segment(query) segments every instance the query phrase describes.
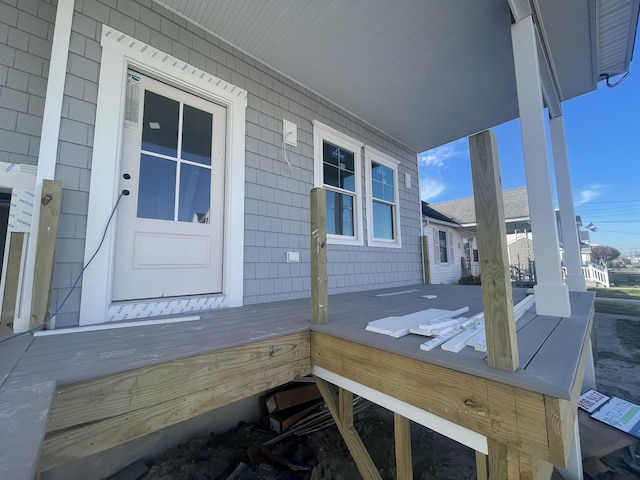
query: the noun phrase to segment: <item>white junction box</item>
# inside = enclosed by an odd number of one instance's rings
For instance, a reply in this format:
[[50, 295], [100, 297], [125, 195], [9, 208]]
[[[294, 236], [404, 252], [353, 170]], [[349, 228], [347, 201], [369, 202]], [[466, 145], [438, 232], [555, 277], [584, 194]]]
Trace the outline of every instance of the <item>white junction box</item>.
[[283, 119], [283, 140], [285, 144], [293, 146], [297, 146], [297, 125], [294, 123], [287, 120]]
[[286, 262], [289, 263], [299, 263], [300, 259], [299, 254], [299, 252], [286, 252]]

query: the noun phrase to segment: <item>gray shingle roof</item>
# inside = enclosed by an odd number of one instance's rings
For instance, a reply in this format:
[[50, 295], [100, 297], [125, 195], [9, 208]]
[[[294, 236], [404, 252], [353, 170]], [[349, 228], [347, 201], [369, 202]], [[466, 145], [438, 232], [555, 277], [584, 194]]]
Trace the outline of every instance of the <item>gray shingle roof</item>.
[[422, 202], [422, 212], [423, 216], [430, 218], [430, 219], [442, 221], [453, 224], [457, 223], [456, 221], [430, 207], [426, 202]]
[[[465, 226], [475, 225], [476, 221], [474, 200], [472, 196], [466, 198], [433, 204], [429, 206], [434, 210], [450, 218], [455, 222]], [[503, 191], [503, 198], [506, 223], [518, 219], [529, 219], [529, 209], [527, 193], [527, 187], [519, 187], [519, 188]]]

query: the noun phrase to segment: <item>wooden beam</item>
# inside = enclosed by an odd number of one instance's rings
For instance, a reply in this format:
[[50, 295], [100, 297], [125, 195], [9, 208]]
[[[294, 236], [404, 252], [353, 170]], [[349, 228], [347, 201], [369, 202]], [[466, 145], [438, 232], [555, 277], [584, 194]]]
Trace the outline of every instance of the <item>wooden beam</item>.
[[6, 260], [7, 264], [5, 284], [0, 322], [0, 339], [13, 334], [13, 325], [16, 305], [23, 246], [24, 238], [24, 233], [20, 232], [9, 232], [9, 248], [8, 257]]
[[[505, 385], [497, 382], [349, 341], [318, 332], [311, 332], [311, 360], [312, 364], [438, 416], [489, 438], [493, 438], [504, 444], [525, 450], [537, 458], [550, 460], [547, 422], [544, 395]], [[520, 428], [521, 423], [528, 428]]]
[[491, 131], [484, 131], [469, 138], [476, 218], [478, 227], [478, 241], [481, 263], [482, 288], [487, 346], [488, 364], [492, 367], [514, 372], [519, 366], [519, 359], [513, 306], [513, 302], [506, 241], [506, 227], [497, 146], [495, 136]]
[[29, 328], [34, 328], [40, 325], [48, 318], [49, 312], [50, 294], [54, 262], [55, 247], [57, 234], [58, 222], [61, 204], [61, 182], [53, 180], [44, 180], [43, 183], [38, 226], [38, 237], [35, 258], [35, 266]]
[[339, 411], [342, 424], [346, 427], [354, 427], [353, 408], [353, 393], [343, 388], [339, 388], [338, 392], [339, 398]]
[[424, 284], [430, 284], [431, 282], [430, 261], [429, 256], [429, 240], [428, 236], [424, 235], [422, 237], [423, 266]]
[[409, 419], [395, 412], [394, 413], [394, 426], [395, 448], [396, 462], [397, 480], [413, 480], [413, 474], [410, 423]]
[[340, 411], [344, 408], [352, 410], [353, 404], [347, 405], [340, 402], [340, 398], [333, 385], [319, 377], [315, 377], [317, 385], [334, 420], [354, 460], [359, 471], [363, 478], [372, 480], [381, 479], [380, 473], [375, 465], [362, 441], [354, 427], [353, 423], [349, 424], [343, 423], [343, 418], [352, 418], [352, 414]]
[[121, 444], [220, 407], [286, 383], [309, 373], [309, 332], [294, 334], [147, 367], [75, 384], [59, 387], [53, 400], [40, 468], [44, 471]]
[[488, 457], [481, 452], [475, 451], [476, 461], [476, 480], [488, 480]]
[[324, 324], [328, 322], [328, 289], [326, 239], [326, 193], [324, 189], [320, 188], [313, 188], [311, 192], [311, 289], [312, 323], [317, 324]]

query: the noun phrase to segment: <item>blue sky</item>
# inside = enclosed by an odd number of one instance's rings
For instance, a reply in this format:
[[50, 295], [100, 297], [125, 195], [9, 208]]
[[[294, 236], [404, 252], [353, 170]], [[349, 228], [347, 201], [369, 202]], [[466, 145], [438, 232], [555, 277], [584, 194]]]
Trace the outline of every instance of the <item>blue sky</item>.
[[[640, 36], [638, 34], [630, 69], [631, 75], [616, 88], [609, 88], [601, 81], [596, 91], [562, 103], [576, 215], [581, 215], [584, 225], [593, 222], [599, 230], [590, 234], [592, 243], [617, 247], [624, 256], [640, 252]], [[420, 154], [420, 178], [422, 199], [431, 204], [473, 195], [468, 144], [467, 138], [456, 141]], [[509, 189], [526, 185], [519, 119], [491, 129], [497, 136], [503, 188]], [[620, 77], [614, 77], [611, 81], [616, 82]], [[550, 165], [552, 177], [554, 168]]]

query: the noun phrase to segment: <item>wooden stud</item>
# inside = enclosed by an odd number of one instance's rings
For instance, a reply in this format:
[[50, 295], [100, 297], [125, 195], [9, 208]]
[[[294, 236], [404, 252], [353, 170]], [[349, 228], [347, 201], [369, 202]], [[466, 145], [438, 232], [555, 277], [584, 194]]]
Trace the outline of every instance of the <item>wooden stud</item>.
[[340, 417], [342, 424], [346, 427], [353, 427], [354, 423], [353, 414], [353, 393], [343, 388], [339, 388], [338, 392], [339, 394], [339, 409]]
[[411, 443], [410, 420], [394, 411], [394, 426], [395, 448], [396, 462], [397, 480], [413, 480], [413, 474]]
[[490, 480], [500, 480], [509, 478], [508, 473], [507, 446], [500, 442], [490, 438], [488, 438], [488, 472]]
[[311, 291], [312, 323], [317, 324], [324, 324], [328, 322], [328, 289], [326, 239], [326, 193], [324, 189], [320, 188], [313, 188], [311, 192], [311, 275]]
[[430, 262], [429, 257], [429, 239], [425, 234], [422, 238], [423, 266], [424, 284], [430, 284], [431, 282]]
[[488, 359], [488, 364], [492, 367], [514, 372], [519, 366], [519, 360], [508, 259], [506, 241], [506, 228], [496, 140], [495, 135], [490, 131], [484, 131], [469, 138], [476, 218], [478, 229], [478, 240], [481, 262], [482, 287]]
[[37, 246], [35, 257], [35, 267], [31, 308], [31, 313], [29, 327], [34, 328], [40, 325], [48, 318], [49, 312], [50, 291], [51, 287], [54, 262], [55, 247], [61, 202], [61, 185], [59, 181], [45, 179], [43, 183], [39, 217]]
[[[345, 414], [339, 411], [346, 406], [340, 403], [340, 399], [333, 386], [328, 382], [318, 377], [315, 377], [317, 385], [334, 420], [354, 460], [359, 471], [363, 478], [372, 480], [381, 479], [380, 474], [353, 425], [346, 425], [341, 421]], [[350, 416], [346, 415], [347, 419]], [[352, 403], [350, 408], [352, 409]]]
[[475, 451], [476, 461], [476, 476], [477, 480], [488, 480], [488, 457], [481, 452]]
[[13, 322], [14, 322], [21, 261], [24, 237], [24, 233], [20, 232], [10, 232], [9, 237], [10, 242], [7, 263], [5, 285], [0, 323], [0, 339], [13, 334]]

